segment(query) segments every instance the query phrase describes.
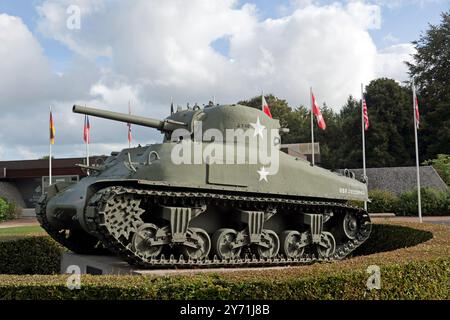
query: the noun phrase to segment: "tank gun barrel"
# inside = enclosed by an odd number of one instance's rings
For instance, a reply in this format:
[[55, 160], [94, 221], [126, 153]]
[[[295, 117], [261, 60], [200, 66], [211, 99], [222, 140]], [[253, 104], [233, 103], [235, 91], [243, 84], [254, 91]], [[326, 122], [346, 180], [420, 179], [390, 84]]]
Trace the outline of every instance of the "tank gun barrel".
[[72, 112], [103, 118], [123, 122], [138, 125], [155, 128], [161, 131], [172, 131], [178, 128], [187, 127], [187, 124], [182, 122], [171, 120], [169, 119], [161, 120], [121, 113], [104, 110], [95, 108], [79, 106], [74, 104]]

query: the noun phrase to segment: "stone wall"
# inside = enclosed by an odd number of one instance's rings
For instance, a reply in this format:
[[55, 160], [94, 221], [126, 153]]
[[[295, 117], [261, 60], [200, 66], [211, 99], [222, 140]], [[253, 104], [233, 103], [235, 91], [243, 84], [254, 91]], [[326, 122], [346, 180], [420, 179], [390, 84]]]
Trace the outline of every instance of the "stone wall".
[[17, 188], [14, 184], [15, 183], [7, 182], [0, 182], [0, 197], [4, 198], [11, 202], [15, 203], [18, 207], [24, 208], [25, 204], [22, 196]]

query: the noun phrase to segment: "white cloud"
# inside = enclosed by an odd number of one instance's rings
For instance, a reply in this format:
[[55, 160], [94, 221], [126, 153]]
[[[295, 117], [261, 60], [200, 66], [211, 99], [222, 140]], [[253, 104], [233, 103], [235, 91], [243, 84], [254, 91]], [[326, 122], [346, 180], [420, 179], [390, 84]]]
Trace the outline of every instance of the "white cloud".
[[[208, 102], [214, 95], [219, 103], [228, 103], [257, 95], [263, 90], [287, 99], [292, 105], [309, 104], [309, 87], [313, 86], [318, 100], [339, 109], [350, 94], [358, 97], [361, 82], [367, 83], [376, 77], [384, 76], [404, 80], [406, 75], [403, 62], [413, 50], [410, 45], [400, 43], [378, 52], [368, 30], [380, 28], [381, 15], [379, 6], [358, 1], [320, 6], [311, 1], [293, 1], [289, 11], [280, 18], [259, 20], [258, 7], [247, 4], [238, 8], [235, 0], [201, 1], [167, 1], [45, 0], [39, 7], [38, 30], [48, 37], [58, 40], [74, 52], [72, 67], [60, 75], [52, 73], [49, 62], [39, 43], [20, 19], [0, 14], [0, 38], [7, 46], [0, 46], [0, 59], [10, 63], [0, 65], [0, 107], [10, 115], [0, 118], [0, 137], [5, 140], [3, 155], [7, 158], [44, 153], [48, 139], [48, 104], [54, 104], [58, 144], [59, 152], [65, 155], [82, 154], [81, 138], [82, 116], [71, 114], [71, 106], [75, 103], [101, 107], [126, 112], [128, 99], [132, 100], [134, 113], [157, 118], [167, 116], [171, 97], [179, 105]], [[103, 153], [109, 147], [126, 145], [125, 124], [92, 118], [93, 138], [98, 147], [97, 151]], [[69, 30], [66, 25], [68, 6], [74, 4], [81, 7], [81, 30]], [[153, 129], [133, 127], [136, 140], [143, 144], [159, 140], [159, 134]], [[213, 49], [210, 43], [225, 36], [229, 42], [229, 52], [226, 57]], [[107, 62], [100, 66], [97, 62], [99, 57], [107, 57]], [[15, 104], [17, 110], [8, 109], [9, 104]], [[23, 110], [20, 116], [17, 109]]]
[[377, 59], [377, 70], [376, 77], [389, 77], [399, 81], [407, 80], [408, 75], [407, 74], [408, 69], [405, 63], [398, 63], [406, 61], [411, 62], [412, 60], [412, 54], [415, 53], [415, 47], [411, 44], [396, 44], [398, 45], [393, 45], [384, 49], [378, 54]]
[[28, 105], [29, 110], [33, 107], [33, 101], [48, 98], [51, 94], [52, 89], [50, 85], [53, 80], [49, 64], [40, 45], [27, 28], [20, 18], [15, 17], [0, 13], [0, 62], [0, 98], [1, 110], [3, 114], [8, 114], [13, 112], [17, 112], [17, 107]]

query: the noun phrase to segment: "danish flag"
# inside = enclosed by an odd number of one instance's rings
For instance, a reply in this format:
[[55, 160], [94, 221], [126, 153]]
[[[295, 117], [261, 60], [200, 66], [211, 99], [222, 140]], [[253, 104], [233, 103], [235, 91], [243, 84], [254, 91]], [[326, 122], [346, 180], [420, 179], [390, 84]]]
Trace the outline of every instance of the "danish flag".
[[320, 129], [325, 130], [326, 128], [326, 124], [322, 114], [316, 102], [314, 94], [313, 94], [311, 90], [312, 100], [312, 110], [314, 115], [315, 115], [318, 125]]
[[262, 110], [265, 114], [271, 118], [272, 118], [272, 117], [268, 103], [267, 103], [265, 98], [263, 94], [262, 96]]

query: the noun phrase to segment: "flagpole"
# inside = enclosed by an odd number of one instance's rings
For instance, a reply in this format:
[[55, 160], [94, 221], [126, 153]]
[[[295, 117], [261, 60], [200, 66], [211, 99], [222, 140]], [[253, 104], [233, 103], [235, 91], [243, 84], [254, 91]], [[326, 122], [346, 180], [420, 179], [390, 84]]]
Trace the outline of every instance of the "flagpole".
[[[90, 130], [90, 126], [89, 122], [88, 117], [86, 114], [85, 116], [84, 133], [85, 137], [86, 155], [86, 165], [88, 166], [90, 165], [89, 158], [89, 150]], [[87, 175], [91, 174], [90, 173], [88, 168], [87, 171]]]
[[416, 94], [415, 90], [414, 77], [412, 80], [413, 102], [413, 110], [414, 126], [415, 140], [416, 162], [416, 167], [417, 185], [418, 207], [418, 212], [420, 224], [422, 221], [421, 199], [420, 178], [419, 164], [419, 160], [418, 139], [417, 129], [416, 108]]
[[[131, 148], [131, 144], [130, 133], [131, 125], [132, 124], [128, 123], [128, 134], [129, 148]], [[129, 110], [129, 115], [131, 115], [131, 103], [129, 99], [128, 110], [129, 108], [128, 112]]]
[[311, 138], [312, 144], [311, 142], [312, 150], [312, 164], [314, 167], [315, 163], [315, 156], [314, 139], [314, 133], [313, 128], [314, 130], [313, 110], [312, 87], [310, 87], [310, 91], [311, 107]]
[[[362, 141], [363, 161], [363, 174], [364, 180], [367, 186], [366, 164], [365, 145], [365, 130], [364, 111], [364, 94], [363, 85], [361, 82], [361, 114], [362, 134]], [[364, 208], [367, 212], [367, 201], [364, 201]]]
[[[49, 143], [49, 186], [52, 185], [52, 143], [51, 138], [50, 136]], [[52, 110], [51, 106], [49, 107], [50, 115], [52, 115]], [[52, 129], [52, 124], [50, 122], [50, 131], [54, 129]], [[52, 119], [51, 119], [52, 121], [54, 120]]]

